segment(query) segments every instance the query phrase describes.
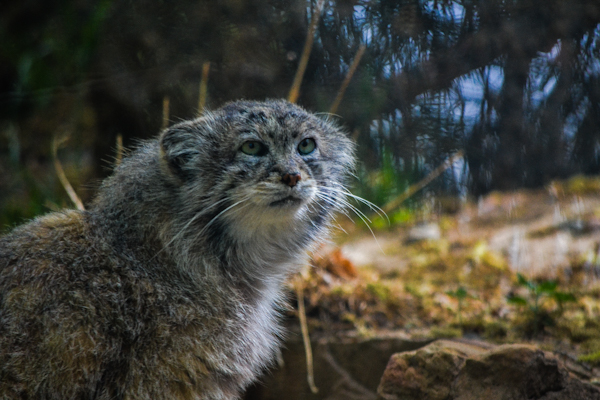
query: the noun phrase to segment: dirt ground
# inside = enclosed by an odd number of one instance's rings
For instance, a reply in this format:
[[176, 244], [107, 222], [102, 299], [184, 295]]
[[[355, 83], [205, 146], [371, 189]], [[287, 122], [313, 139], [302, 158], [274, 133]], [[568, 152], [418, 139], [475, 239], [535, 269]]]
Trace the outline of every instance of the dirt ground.
[[337, 234], [335, 244], [324, 247], [314, 258], [313, 267], [306, 269], [293, 285], [293, 290], [303, 288], [310, 335], [321, 335], [352, 331], [359, 335], [372, 336], [391, 331], [402, 331], [413, 337], [468, 337], [500, 343], [532, 342], [583, 363], [593, 381], [600, 381], [600, 179], [576, 177], [567, 181], [554, 183], [543, 189], [491, 194], [476, 201], [455, 202], [449, 206], [440, 201], [413, 213], [405, 222], [388, 226], [380, 220], [372, 220], [373, 235], [362, 222], [354, 225], [339, 221], [344, 231]]

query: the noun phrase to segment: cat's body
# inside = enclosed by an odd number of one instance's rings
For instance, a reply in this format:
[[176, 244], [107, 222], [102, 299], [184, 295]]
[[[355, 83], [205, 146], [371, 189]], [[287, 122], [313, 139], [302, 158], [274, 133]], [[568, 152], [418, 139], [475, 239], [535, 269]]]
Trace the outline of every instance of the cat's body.
[[326, 235], [333, 213], [344, 203], [343, 183], [354, 157], [351, 142], [334, 126], [287, 102], [234, 102], [197, 120], [181, 123], [163, 132], [158, 140], [147, 142], [129, 156], [103, 184], [89, 212], [69, 211], [43, 216], [0, 239], [0, 398], [93, 399], [233, 399], [269, 365], [279, 344], [278, 312], [284, 279], [306, 261], [306, 252]]

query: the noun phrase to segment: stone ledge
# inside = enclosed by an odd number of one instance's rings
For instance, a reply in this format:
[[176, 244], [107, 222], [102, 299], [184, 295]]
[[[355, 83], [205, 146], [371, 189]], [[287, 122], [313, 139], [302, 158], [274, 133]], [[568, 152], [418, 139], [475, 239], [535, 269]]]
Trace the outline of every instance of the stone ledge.
[[439, 340], [420, 349], [394, 354], [387, 365], [378, 389], [378, 399], [383, 400], [576, 400], [600, 400], [600, 389], [579, 379], [567, 370], [563, 362], [551, 353], [545, 352], [534, 346], [519, 344], [494, 346], [489, 344], [460, 342], [445, 340]]

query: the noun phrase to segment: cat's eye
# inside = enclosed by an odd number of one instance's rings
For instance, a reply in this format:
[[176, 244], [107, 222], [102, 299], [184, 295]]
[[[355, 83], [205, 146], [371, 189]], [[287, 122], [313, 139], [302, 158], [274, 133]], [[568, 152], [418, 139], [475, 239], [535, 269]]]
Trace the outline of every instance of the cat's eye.
[[299, 143], [298, 148], [298, 152], [302, 155], [307, 155], [311, 153], [315, 150], [316, 146], [316, 143], [314, 139], [310, 138], [305, 138]]
[[242, 144], [242, 145], [240, 149], [242, 152], [248, 155], [257, 156], [262, 156], [266, 154], [267, 152], [266, 146], [265, 146], [261, 143], [257, 141], [247, 141]]

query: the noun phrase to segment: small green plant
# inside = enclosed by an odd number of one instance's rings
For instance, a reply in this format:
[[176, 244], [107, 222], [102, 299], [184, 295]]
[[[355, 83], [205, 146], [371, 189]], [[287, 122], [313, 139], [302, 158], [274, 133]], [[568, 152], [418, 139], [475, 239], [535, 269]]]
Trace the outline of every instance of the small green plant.
[[522, 274], [517, 274], [518, 285], [527, 288], [529, 292], [529, 299], [516, 295], [512, 294], [507, 297], [508, 303], [519, 306], [527, 307], [532, 314], [533, 318], [533, 334], [536, 335], [543, 327], [551, 324], [552, 322], [550, 315], [542, 306], [543, 300], [547, 298], [554, 300], [558, 306], [558, 315], [562, 314], [564, 310], [564, 304], [568, 302], [573, 302], [577, 300], [572, 293], [558, 291], [558, 283], [554, 280], [546, 280], [538, 282], [525, 278]]
[[[358, 181], [353, 188], [353, 193], [379, 206], [383, 206], [403, 192], [408, 188], [411, 182], [419, 177], [419, 176], [403, 170], [403, 169], [394, 158], [392, 151], [385, 146], [381, 151], [380, 157], [381, 163], [380, 168], [375, 171], [368, 172], [366, 168], [362, 167], [358, 169]], [[365, 204], [358, 205], [359, 210], [372, 217], [372, 227], [379, 229], [387, 229], [392, 224], [405, 224], [414, 220], [414, 210], [409, 205], [416, 203], [415, 196], [405, 202], [403, 207], [389, 213], [390, 216], [378, 215]]]
[[462, 325], [462, 312], [464, 301], [468, 298], [473, 298], [473, 296], [469, 295], [467, 291], [464, 287], [460, 286], [460, 287], [453, 291], [446, 291], [446, 294], [451, 297], [457, 299], [458, 303], [457, 316], [459, 325]]

